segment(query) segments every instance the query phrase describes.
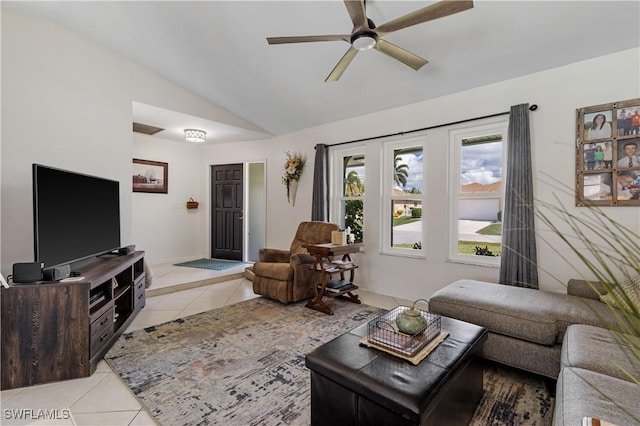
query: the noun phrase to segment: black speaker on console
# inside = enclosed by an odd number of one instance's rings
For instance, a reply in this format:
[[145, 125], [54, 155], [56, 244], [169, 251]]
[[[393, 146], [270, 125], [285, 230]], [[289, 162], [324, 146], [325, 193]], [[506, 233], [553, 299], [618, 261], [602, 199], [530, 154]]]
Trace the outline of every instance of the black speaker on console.
[[43, 270], [43, 276], [46, 281], [57, 281], [69, 277], [71, 272], [69, 264], [63, 265]]
[[32, 283], [40, 281], [43, 279], [43, 275], [42, 264], [39, 262], [29, 262], [27, 263], [14, 263], [12, 271], [12, 281], [15, 283]]
[[119, 249], [118, 250], [118, 254], [121, 255], [127, 255], [133, 253], [135, 250], [135, 245], [128, 245], [130, 246], [123, 247]]

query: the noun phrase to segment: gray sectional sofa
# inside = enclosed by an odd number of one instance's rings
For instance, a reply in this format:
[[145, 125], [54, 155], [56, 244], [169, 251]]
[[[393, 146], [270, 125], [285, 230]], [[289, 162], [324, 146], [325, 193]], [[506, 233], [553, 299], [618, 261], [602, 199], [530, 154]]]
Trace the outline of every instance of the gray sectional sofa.
[[640, 425], [640, 386], [632, 382], [632, 377], [640, 378], [640, 362], [623, 341], [608, 329], [617, 322], [614, 311], [601, 301], [591, 285], [583, 280], [570, 280], [565, 294], [508, 286], [473, 280], [459, 280], [435, 293], [429, 301], [429, 311], [483, 326], [490, 331], [483, 349], [483, 357], [504, 364], [522, 369], [557, 380], [554, 425], [581, 426], [583, 417], [598, 418], [619, 425]]

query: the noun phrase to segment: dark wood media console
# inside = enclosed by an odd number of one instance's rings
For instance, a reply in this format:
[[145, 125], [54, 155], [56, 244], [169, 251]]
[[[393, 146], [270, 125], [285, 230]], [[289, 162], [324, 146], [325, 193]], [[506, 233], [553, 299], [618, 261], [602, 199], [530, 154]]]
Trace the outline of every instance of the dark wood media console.
[[61, 380], [90, 376], [95, 370], [98, 363], [145, 305], [145, 287], [144, 252], [140, 251], [127, 255], [106, 255], [71, 264], [71, 269], [84, 277], [81, 281], [14, 285], [9, 288], [1, 288], [1, 386], [2, 390]]

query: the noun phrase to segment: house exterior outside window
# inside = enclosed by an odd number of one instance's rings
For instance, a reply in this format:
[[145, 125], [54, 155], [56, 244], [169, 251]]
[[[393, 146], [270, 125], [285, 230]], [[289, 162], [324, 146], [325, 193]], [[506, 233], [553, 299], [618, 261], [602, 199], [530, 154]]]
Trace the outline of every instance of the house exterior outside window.
[[415, 257], [423, 257], [424, 229], [423, 207], [425, 203], [425, 187], [424, 152], [425, 136], [403, 137], [397, 140], [387, 142], [383, 144], [382, 167], [382, 184], [383, 199], [381, 240], [383, 253]]
[[508, 117], [488, 122], [477, 123], [473, 126], [450, 131], [449, 215], [449, 242], [448, 257], [449, 261], [498, 267], [500, 263], [501, 243], [502, 212], [504, 197], [504, 175], [506, 156]]

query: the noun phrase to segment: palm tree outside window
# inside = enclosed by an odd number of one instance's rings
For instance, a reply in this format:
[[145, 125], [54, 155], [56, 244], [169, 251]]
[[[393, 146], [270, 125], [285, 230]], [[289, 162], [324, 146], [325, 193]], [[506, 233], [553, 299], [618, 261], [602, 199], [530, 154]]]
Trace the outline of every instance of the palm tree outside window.
[[414, 146], [396, 146], [393, 150], [393, 168], [391, 172], [392, 179], [389, 183], [392, 187], [390, 191], [391, 224], [390, 235], [390, 247], [393, 249], [417, 251], [422, 249], [422, 231], [423, 181], [424, 168], [423, 157], [423, 145]]
[[341, 226], [345, 229], [348, 227], [354, 235], [355, 242], [363, 242], [364, 214], [364, 200], [365, 186], [364, 182], [365, 174], [365, 157], [361, 154], [349, 155], [342, 157], [342, 169], [343, 183], [342, 196], [340, 202], [342, 214], [340, 215], [343, 220]]
[[394, 183], [401, 187], [405, 187], [409, 176], [409, 165], [402, 163], [400, 163], [401, 159], [400, 155], [395, 153], [394, 162]]

